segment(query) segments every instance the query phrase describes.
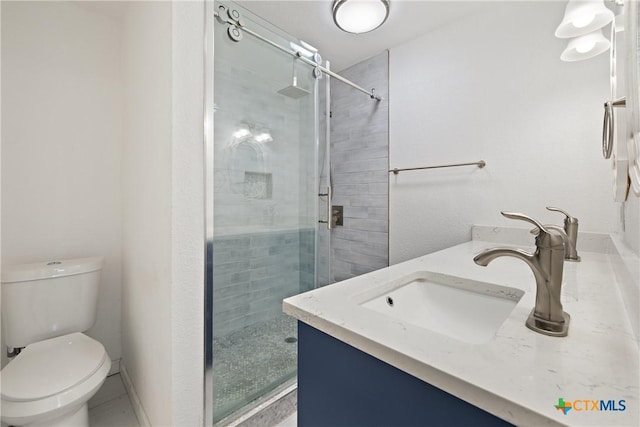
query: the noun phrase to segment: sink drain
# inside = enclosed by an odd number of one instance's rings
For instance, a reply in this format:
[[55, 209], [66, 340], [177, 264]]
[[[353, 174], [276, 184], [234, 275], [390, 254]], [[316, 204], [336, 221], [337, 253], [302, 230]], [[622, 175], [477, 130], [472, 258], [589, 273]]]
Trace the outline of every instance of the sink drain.
[[287, 337], [283, 340], [287, 343], [293, 343], [297, 342], [297, 338], [293, 337]]

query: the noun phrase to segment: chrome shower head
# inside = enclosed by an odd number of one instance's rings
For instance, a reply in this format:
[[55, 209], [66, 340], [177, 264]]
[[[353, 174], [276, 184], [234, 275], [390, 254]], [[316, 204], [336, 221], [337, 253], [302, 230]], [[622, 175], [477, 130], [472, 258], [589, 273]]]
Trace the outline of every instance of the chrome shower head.
[[311, 93], [310, 91], [299, 86], [298, 87], [298, 82], [296, 72], [296, 57], [294, 57], [293, 61], [292, 80], [292, 84], [278, 91], [281, 94], [294, 99], [298, 99]]
[[281, 94], [291, 98], [298, 99], [311, 93], [309, 91], [298, 86], [297, 85], [295, 79], [293, 84], [286, 87], [277, 92]]

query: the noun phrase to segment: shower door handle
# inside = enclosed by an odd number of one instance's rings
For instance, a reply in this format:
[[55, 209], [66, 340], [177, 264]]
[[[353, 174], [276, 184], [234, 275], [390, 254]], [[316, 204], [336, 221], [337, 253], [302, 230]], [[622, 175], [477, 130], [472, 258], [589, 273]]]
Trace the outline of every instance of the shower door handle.
[[327, 215], [327, 229], [330, 230], [333, 228], [332, 213], [332, 188], [330, 184], [327, 188], [327, 205], [326, 209]]
[[327, 220], [320, 220], [317, 222], [322, 223], [326, 223], [327, 225], [327, 229], [330, 230], [333, 228], [332, 213], [332, 190], [331, 186], [327, 186], [327, 192], [325, 193], [320, 193], [319, 196], [327, 196], [327, 209], [326, 207]]

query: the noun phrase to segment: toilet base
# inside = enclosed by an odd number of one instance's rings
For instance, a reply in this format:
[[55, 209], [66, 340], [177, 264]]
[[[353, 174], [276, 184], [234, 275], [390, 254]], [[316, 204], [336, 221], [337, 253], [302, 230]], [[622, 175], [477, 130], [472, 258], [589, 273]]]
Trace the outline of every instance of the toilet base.
[[43, 420], [37, 423], [27, 425], [26, 427], [46, 426], [49, 427], [89, 427], [88, 410], [88, 404], [86, 403], [71, 413], [67, 413], [62, 416], [49, 420]]

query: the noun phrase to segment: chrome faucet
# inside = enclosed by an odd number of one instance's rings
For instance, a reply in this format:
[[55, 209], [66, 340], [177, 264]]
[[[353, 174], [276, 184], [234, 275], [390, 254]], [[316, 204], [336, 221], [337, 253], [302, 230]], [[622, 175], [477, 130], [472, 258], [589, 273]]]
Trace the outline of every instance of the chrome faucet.
[[552, 207], [546, 207], [547, 210], [561, 213], [565, 215], [564, 224], [564, 228], [554, 225], [545, 225], [546, 229], [562, 230], [568, 237], [565, 248], [565, 255], [564, 259], [568, 261], [577, 262], [581, 261], [577, 251], [578, 223], [578, 219], [572, 216], [566, 212], [558, 208]]
[[502, 256], [510, 256], [520, 259], [529, 265], [533, 272], [536, 282], [536, 298], [535, 305], [526, 322], [526, 326], [531, 330], [550, 336], [562, 337], [567, 335], [570, 317], [563, 309], [561, 301], [561, 291], [564, 262], [565, 243], [567, 237], [563, 230], [550, 229], [532, 218], [520, 213], [500, 212], [506, 218], [523, 220], [535, 225], [539, 231], [535, 239], [536, 249], [534, 253], [512, 248], [494, 248], [486, 250], [474, 257], [474, 262], [479, 265], [486, 266], [495, 259]]

